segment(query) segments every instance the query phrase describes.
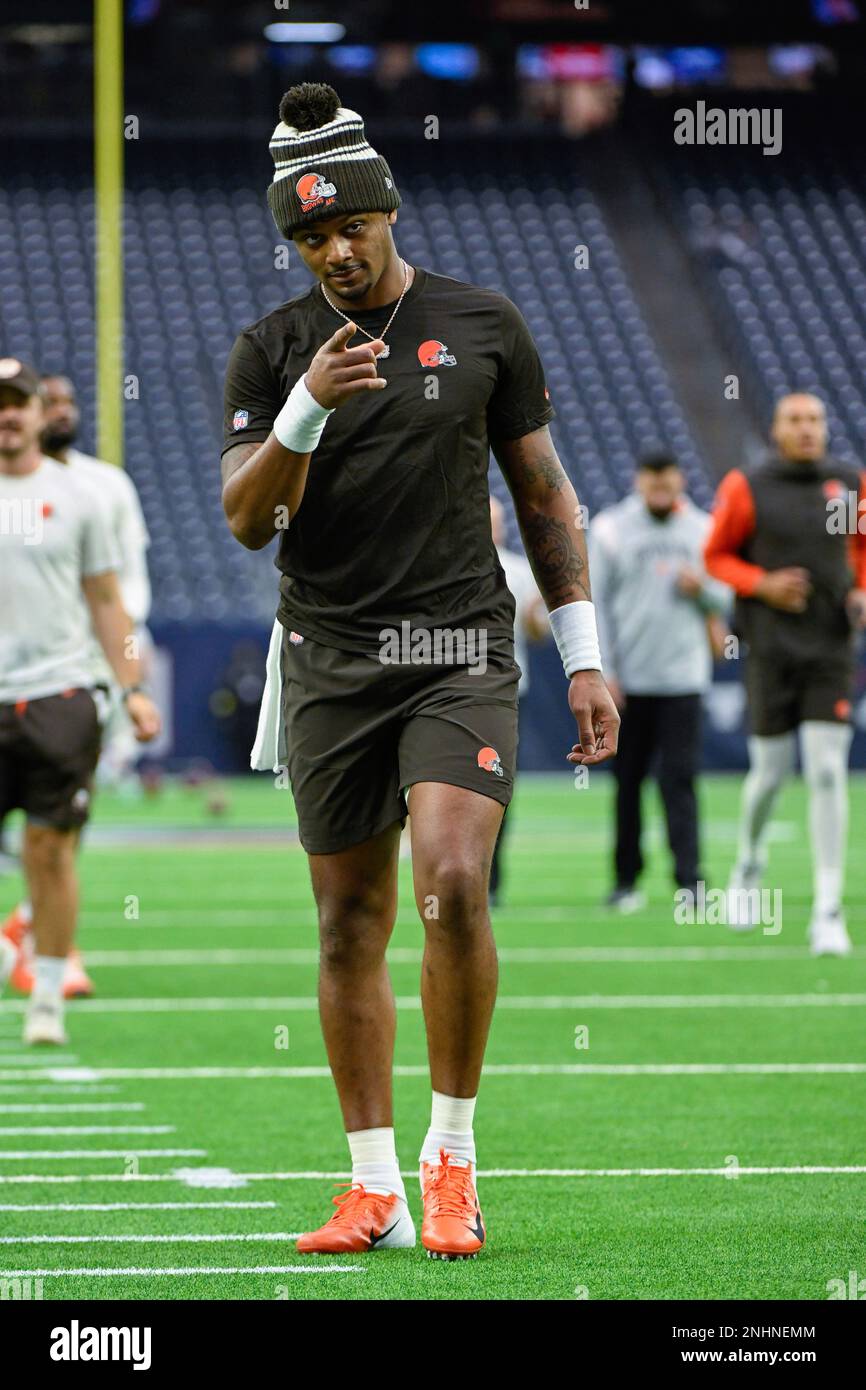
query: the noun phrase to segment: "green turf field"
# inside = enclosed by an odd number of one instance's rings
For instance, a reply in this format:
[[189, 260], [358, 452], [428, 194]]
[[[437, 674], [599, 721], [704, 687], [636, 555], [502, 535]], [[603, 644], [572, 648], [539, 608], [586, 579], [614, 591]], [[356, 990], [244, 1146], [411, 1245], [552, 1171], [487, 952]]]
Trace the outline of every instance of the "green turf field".
[[[567, 775], [524, 779], [514, 803], [505, 905], [494, 916], [502, 963], [501, 989], [477, 1114], [481, 1200], [489, 1228], [489, 1247], [476, 1262], [429, 1262], [421, 1249], [333, 1259], [298, 1256], [290, 1234], [322, 1223], [348, 1158], [315, 1013], [315, 928], [304, 855], [293, 840], [291, 798], [265, 778], [230, 784], [225, 814], [209, 815], [205, 792], [173, 787], [144, 804], [103, 797], [83, 856], [82, 941], [99, 995], [70, 1009], [71, 1047], [61, 1055], [26, 1051], [19, 1042], [21, 1002], [8, 993], [0, 1009], [0, 1267], [5, 1277], [40, 1279], [49, 1298], [158, 1298], [825, 1299], [829, 1280], [866, 1276], [866, 1056], [863, 1021], [866, 998], [866, 782], [854, 779], [847, 916], [856, 952], [849, 960], [812, 960], [805, 949], [810, 871], [802, 786], [791, 784], [775, 814], [769, 887], [783, 891], [783, 928], [778, 934], [736, 934], [719, 925], [676, 926], [655, 797], [649, 794], [650, 907], [630, 918], [610, 917], [598, 904], [608, 885], [610, 778], [599, 772], [578, 792]], [[392, 953], [399, 1014], [395, 1091], [398, 1149], [405, 1171], [413, 1170], [430, 1111], [423, 1031], [417, 996], [421, 935], [403, 862], [401, 904]], [[739, 779], [713, 778], [703, 787], [707, 881], [723, 883], [734, 852]], [[16, 875], [0, 880], [0, 909], [11, 908], [21, 886]]]

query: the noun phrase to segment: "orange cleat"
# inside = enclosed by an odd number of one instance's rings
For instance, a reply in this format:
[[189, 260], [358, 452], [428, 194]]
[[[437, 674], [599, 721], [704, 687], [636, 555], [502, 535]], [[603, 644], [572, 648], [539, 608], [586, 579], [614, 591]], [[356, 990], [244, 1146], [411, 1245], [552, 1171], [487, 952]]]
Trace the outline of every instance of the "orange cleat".
[[20, 907], [16, 906], [0, 926], [0, 933], [18, 949], [22, 946], [24, 937], [29, 929], [30, 923], [21, 915]]
[[29, 996], [32, 992], [35, 981], [33, 965], [33, 939], [32, 934], [28, 928], [22, 938], [17, 950], [17, 957], [9, 979], [11, 987], [22, 994]]
[[421, 1163], [421, 1179], [424, 1213], [422, 1228], [422, 1243], [430, 1257], [448, 1260], [475, 1258], [485, 1242], [486, 1234], [470, 1165], [457, 1163], [444, 1149], [440, 1149], [440, 1164]]
[[95, 991], [93, 983], [85, 970], [80, 952], [73, 948], [68, 954], [63, 983], [63, 996], [68, 999], [92, 997]]
[[416, 1238], [414, 1226], [405, 1203], [395, 1194], [386, 1195], [367, 1192], [359, 1183], [332, 1198], [338, 1210], [323, 1227], [316, 1231], [302, 1235], [297, 1241], [298, 1252], [306, 1253], [335, 1254], [353, 1252], [359, 1253], [377, 1249], [414, 1247]]

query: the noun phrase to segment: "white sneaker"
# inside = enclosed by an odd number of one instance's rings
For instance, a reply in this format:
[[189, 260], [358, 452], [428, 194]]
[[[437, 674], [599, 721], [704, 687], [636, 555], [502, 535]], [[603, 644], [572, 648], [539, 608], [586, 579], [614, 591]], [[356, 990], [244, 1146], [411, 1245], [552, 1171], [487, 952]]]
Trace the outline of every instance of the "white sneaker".
[[758, 926], [761, 920], [761, 885], [763, 873], [761, 866], [755, 864], [737, 865], [732, 869], [726, 892], [726, 925], [731, 929], [737, 931], [749, 931]]
[[809, 939], [810, 953], [815, 956], [830, 955], [842, 957], [851, 954], [852, 946], [841, 911], [837, 911], [813, 917], [809, 927]]
[[34, 995], [31, 999], [25, 1018], [24, 1033], [24, 1042], [29, 1045], [50, 1045], [63, 1046], [67, 1044], [68, 1038], [64, 1026], [64, 1010], [62, 1000], [51, 997]]
[[0, 933], [0, 993], [1, 993], [14, 967], [17, 957], [17, 949]]
[[605, 901], [604, 905], [613, 909], [623, 915], [630, 915], [642, 911], [646, 906], [647, 900], [645, 895], [640, 891], [634, 888], [617, 888], [612, 891]]

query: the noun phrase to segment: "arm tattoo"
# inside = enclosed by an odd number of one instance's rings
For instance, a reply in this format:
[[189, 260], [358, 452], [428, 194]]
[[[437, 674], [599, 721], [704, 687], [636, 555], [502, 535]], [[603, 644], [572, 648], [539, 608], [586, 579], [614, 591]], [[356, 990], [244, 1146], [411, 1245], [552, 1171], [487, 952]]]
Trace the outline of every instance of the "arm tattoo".
[[521, 523], [527, 550], [540, 588], [550, 609], [574, 600], [574, 589], [578, 588], [585, 599], [591, 600], [585, 557], [577, 551], [568, 523], [533, 510]]
[[514, 446], [519, 468], [520, 479], [530, 487], [540, 480], [549, 490], [559, 492], [567, 480], [563, 466], [552, 448], [538, 456], [537, 449], [529, 441], [532, 435], [525, 440], [516, 440]]

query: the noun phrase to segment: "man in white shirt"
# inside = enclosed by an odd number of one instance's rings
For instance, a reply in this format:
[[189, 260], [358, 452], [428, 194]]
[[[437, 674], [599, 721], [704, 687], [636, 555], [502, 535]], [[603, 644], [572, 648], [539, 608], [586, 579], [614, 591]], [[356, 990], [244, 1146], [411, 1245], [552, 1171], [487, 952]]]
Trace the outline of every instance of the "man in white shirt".
[[[0, 358], [0, 678], [0, 825], [8, 812], [19, 807], [26, 815], [22, 859], [30, 898], [35, 946], [35, 982], [24, 1026], [26, 1043], [65, 1043], [62, 989], [66, 959], [73, 943], [77, 911], [76, 845], [89, 811], [91, 782], [99, 751], [99, 724], [92, 694], [91, 631], [96, 633], [141, 742], [153, 738], [160, 729], [159, 713], [141, 686], [141, 664], [134, 653], [133, 630], [119, 592], [115, 546], [93, 484], [42, 454], [40, 439], [44, 421], [40, 382], [35, 372], [15, 358]], [[0, 937], [0, 985], [6, 980], [17, 955], [9, 942]]]
[[[151, 639], [146, 624], [152, 599], [146, 554], [150, 539], [135, 485], [124, 469], [86, 454], [74, 447], [80, 427], [80, 412], [73, 383], [67, 376], [48, 374], [41, 379], [45, 426], [42, 435], [43, 452], [95, 486], [117, 551], [117, 575], [124, 607], [133, 622], [145, 679], [148, 674]], [[129, 775], [140, 754], [139, 741], [95, 632], [88, 643], [93, 686], [100, 691], [101, 751], [96, 774], [97, 785], [117, 784]], [[12, 978], [13, 987], [28, 995], [33, 987], [33, 942], [30, 927], [30, 904], [25, 901], [17, 906], [3, 924], [2, 932], [20, 951]], [[88, 997], [94, 992], [78, 950], [72, 950], [68, 961], [63, 985], [65, 997]]]
[[[80, 428], [80, 413], [74, 385], [68, 377], [48, 374], [41, 377], [46, 420], [41, 443], [45, 454], [91, 478], [97, 487], [106, 509], [110, 528], [118, 550], [118, 580], [125, 609], [134, 623], [139, 644], [139, 655], [147, 671], [151, 640], [146, 627], [151, 605], [151, 587], [146, 556], [150, 538], [136, 488], [128, 473], [115, 465], [87, 454], [74, 447]], [[127, 773], [140, 754], [129, 717], [117, 697], [118, 693], [100, 646], [94, 636], [92, 651], [97, 684], [108, 686], [111, 696], [110, 708], [103, 726], [102, 750], [97, 771], [97, 783], [116, 783]]]

